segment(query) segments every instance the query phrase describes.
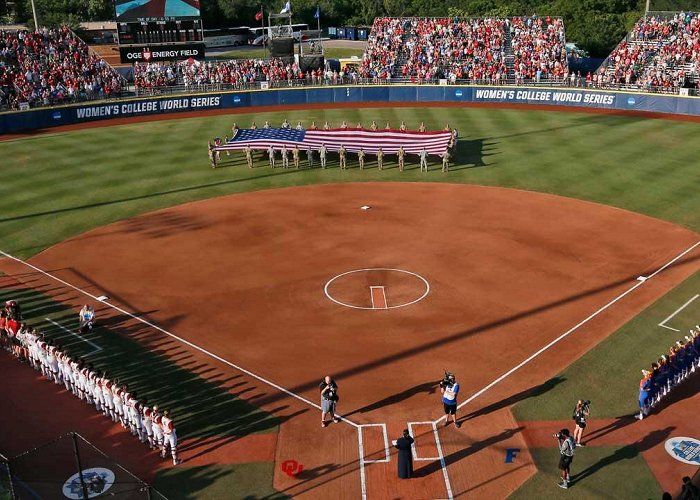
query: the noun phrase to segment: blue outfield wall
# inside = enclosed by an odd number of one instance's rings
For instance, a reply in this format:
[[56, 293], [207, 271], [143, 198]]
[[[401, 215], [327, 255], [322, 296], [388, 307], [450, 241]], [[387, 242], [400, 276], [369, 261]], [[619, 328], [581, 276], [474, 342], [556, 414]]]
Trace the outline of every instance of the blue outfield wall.
[[292, 89], [263, 90], [131, 99], [115, 101], [65, 106], [0, 114], [0, 134], [24, 132], [38, 129], [93, 121], [192, 111], [285, 105], [302, 107], [306, 104], [327, 103], [331, 105], [339, 103], [386, 102], [406, 103], [413, 102], [444, 102], [549, 105], [572, 106], [644, 112], [655, 112], [688, 115], [700, 115], [700, 98], [653, 94], [595, 90], [536, 87], [486, 87], [480, 86], [386, 85], [374, 86], [301, 87]]

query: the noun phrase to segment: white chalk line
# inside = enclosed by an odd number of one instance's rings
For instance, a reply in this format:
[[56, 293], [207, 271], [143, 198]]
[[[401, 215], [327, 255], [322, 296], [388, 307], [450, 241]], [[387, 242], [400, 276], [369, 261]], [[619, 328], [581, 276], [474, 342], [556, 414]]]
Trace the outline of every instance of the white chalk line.
[[[168, 331], [161, 327], [103, 299], [100, 302], [117, 311], [170, 337], [220, 362], [245, 374], [263, 383], [320, 411], [322, 410], [321, 406], [301, 396], [296, 394], [281, 386], [231, 362], [195, 344]], [[10, 259], [34, 270], [45, 276], [58, 282], [94, 300], [98, 301], [98, 297], [58, 277], [31, 264], [0, 250], [0, 254]], [[344, 422], [358, 429], [358, 424], [357, 424], [344, 417], [339, 417]]]
[[369, 427], [379, 427], [382, 429], [384, 444], [385, 457], [382, 459], [364, 459], [364, 464], [371, 463], [388, 463], [390, 460], [390, 451], [389, 447], [388, 434], [386, 424], [382, 423], [377, 424], [361, 424], [359, 427], [359, 432], [362, 432], [362, 429]]
[[337, 304], [348, 308], [364, 310], [375, 310], [374, 306], [370, 307], [360, 306], [346, 303], [338, 300], [331, 295], [329, 291], [329, 288], [334, 281], [347, 275], [363, 272], [376, 271], [388, 271], [402, 273], [418, 278], [425, 286], [425, 291], [421, 296], [414, 300], [405, 303], [389, 306], [387, 305], [386, 309], [395, 309], [409, 306], [418, 302], [425, 298], [430, 293], [430, 284], [426, 279], [418, 274], [413, 272], [395, 268], [364, 268], [362, 269], [357, 269], [345, 272], [335, 276], [326, 282], [324, 288], [324, 292], [328, 299]]
[[47, 317], [46, 316], [45, 320], [64, 331], [73, 336], [79, 340], [93, 347], [93, 350], [85, 355], [91, 355], [95, 353], [103, 350], [104, 349], [100, 346], [67, 328], [53, 320]]
[[[698, 241], [648, 276], [643, 280], [639, 280], [636, 284], [613, 299], [565, 332], [544, 346], [514, 367], [491, 382], [458, 405], [458, 410], [489, 390], [496, 385], [533, 360], [559, 342], [599, 315], [613, 305], [658, 274], [689, 253], [700, 245], [700, 241]], [[434, 421], [435, 425], [447, 417], [444, 415]]]
[[436, 423], [432, 422], [432, 426], [435, 440], [442, 471], [445, 484], [447, 492], [447, 500], [453, 500], [453, 495], [451, 485], [448, 474], [446, 463], [442, 449], [441, 443]]
[[[388, 304], [386, 300], [385, 287], [383, 286], [370, 286], [370, 293], [372, 305], [372, 309], [388, 309]], [[374, 294], [374, 290], [380, 290], [383, 298], [383, 306], [379, 307], [375, 304]]]
[[[440, 456], [432, 457], [418, 457], [416, 446], [416, 441], [414, 437], [414, 442], [412, 446], [412, 452], [414, 461], [435, 461], [440, 459]], [[433, 421], [421, 421], [419, 422], [408, 422], [407, 425], [410, 434], [413, 436], [415, 435], [413, 428], [413, 426], [422, 425], [427, 425], [433, 427]]]
[[413, 422], [408, 422], [407, 425], [409, 432], [412, 436], [414, 435], [413, 426], [423, 425], [427, 425], [431, 427], [438, 455], [437, 457], [418, 457], [417, 455], [415, 437], [412, 447], [412, 453], [415, 461], [439, 461], [440, 463], [447, 494], [447, 500], [453, 500], [453, 495], [446, 464], [442, 450], [441, 444], [437, 427], [435, 422], [429, 421]]
[[681, 331], [665, 324], [674, 317], [694, 301], [700, 296], [700, 294], [697, 294], [689, 300], [680, 307], [660, 323], [657, 325], [677, 332]]

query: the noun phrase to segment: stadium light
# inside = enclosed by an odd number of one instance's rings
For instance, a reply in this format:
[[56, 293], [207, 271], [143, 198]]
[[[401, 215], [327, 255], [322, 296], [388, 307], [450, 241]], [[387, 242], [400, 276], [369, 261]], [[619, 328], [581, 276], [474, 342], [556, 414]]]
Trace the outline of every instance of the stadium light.
[[31, 0], [31, 4], [35, 26], [35, 32], [37, 32], [40, 30], [39, 29], [36, 10], [34, 0]]

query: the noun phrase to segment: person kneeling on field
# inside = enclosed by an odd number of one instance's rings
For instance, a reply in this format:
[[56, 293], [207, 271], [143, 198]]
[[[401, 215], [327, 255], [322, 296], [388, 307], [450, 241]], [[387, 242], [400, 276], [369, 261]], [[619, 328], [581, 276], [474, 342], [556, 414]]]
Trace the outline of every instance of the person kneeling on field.
[[92, 306], [84, 305], [79, 314], [79, 333], [85, 333], [93, 328], [95, 324], [95, 312]]

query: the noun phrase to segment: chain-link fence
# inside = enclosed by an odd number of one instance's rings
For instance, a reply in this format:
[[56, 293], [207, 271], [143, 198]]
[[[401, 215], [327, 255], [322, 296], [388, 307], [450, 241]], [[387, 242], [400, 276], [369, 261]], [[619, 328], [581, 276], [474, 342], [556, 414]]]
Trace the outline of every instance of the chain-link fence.
[[104, 495], [121, 499], [165, 499], [165, 497], [136, 476], [121, 466], [77, 433], [67, 433], [50, 442], [24, 452], [9, 460], [0, 457], [0, 500], [11, 499], [39, 499], [66, 498], [76, 500], [92, 498]]

